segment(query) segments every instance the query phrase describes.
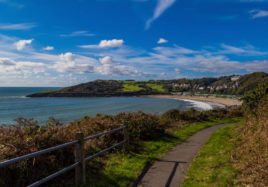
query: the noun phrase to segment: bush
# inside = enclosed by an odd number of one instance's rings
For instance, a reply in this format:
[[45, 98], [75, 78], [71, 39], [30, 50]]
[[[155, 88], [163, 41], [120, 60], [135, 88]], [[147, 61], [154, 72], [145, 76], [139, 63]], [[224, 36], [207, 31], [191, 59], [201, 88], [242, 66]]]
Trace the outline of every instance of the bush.
[[162, 124], [168, 125], [169, 124], [173, 124], [171, 123], [177, 122], [182, 120], [181, 113], [181, 111], [176, 109], [171, 109], [173, 110], [168, 110], [168, 111], [162, 114], [160, 119]]
[[154, 139], [164, 134], [165, 129], [166, 127], [160, 123], [160, 121], [159, 116], [148, 114], [141, 112], [135, 112], [133, 113], [122, 113], [116, 116], [115, 119], [117, 119], [120, 123], [128, 125], [129, 129], [129, 132], [131, 140], [137, 141], [144, 140]]
[[[63, 125], [54, 118], [50, 118], [45, 126], [39, 126], [35, 120], [21, 118], [17, 119], [16, 124], [9, 126], [0, 126], [0, 160], [8, 159], [40, 150], [70, 141], [75, 139], [76, 132], [83, 132], [85, 136], [91, 135], [102, 131], [116, 128], [124, 124], [128, 125], [129, 129], [130, 141], [131, 147], [138, 147], [137, 143], [146, 140], [153, 140], [163, 136], [167, 128], [169, 128], [171, 123], [180, 126], [189, 122], [207, 120], [218, 118], [224, 118], [230, 114], [230, 110], [221, 109], [216, 110], [202, 112], [194, 110], [185, 111], [173, 110], [168, 111], [162, 115], [147, 114], [142, 112], [122, 113], [115, 116], [101, 115], [100, 114], [95, 117], [85, 117], [78, 121], [73, 122], [67, 125]], [[18, 163], [6, 168], [0, 170], [0, 186], [25, 186], [58, 170], [74, 162], [73, 147], [53, 152], [36, 159], [32, 159]], [[85, 144], [85, 151], [87, 155], [109, 146], [123, 139], [123, 132], [109, 135], [90, 141]], [[67, 186], [67, 179], [74, 176], [71, 173], [57, 179], [56, 186], [62, 182]], [[136, 149], [131, 150], [136, 152]]]
[[243, 107], [246, 113], [251, 113], [255, 115], [256, 115], [256, 111], [259, 105], [262, 100], [268, 93], [268, 84], [267, 82], [265, 83], [259, 84], [254, 90], [247, 92], [243, 98], [242, 97], [243, 103]]

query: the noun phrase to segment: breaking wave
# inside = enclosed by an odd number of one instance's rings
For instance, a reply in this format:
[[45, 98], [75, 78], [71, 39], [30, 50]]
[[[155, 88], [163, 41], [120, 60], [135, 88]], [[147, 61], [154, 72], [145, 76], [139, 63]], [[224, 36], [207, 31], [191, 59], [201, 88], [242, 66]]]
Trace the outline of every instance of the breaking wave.
[[187, 102], [190, 102], [191, 103], [193, 108], [196, 108], [202, 110], [211, 110], [216, 107], [213, 107], [214, 105], [210, 103], [198, 101], [187, 99], [179, 99]]

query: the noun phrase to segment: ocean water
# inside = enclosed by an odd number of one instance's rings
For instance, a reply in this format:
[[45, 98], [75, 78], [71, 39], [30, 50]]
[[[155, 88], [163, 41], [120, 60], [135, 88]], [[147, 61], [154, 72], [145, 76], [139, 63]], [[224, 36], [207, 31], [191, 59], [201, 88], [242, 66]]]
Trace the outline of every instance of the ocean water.
[[192, 107], [200, 110], [211, 109], [210, 105], [202, 103], [198, 103], [190, 101], [183, 101], [179, 100], [165, 99], [142, 97], [120, 97], [76, 98], [27, 98], [26, 95], [36, 92], [59, 89], [57, 88], [36, 88], [16, 87], [12, 88], [0, 87], [0, 124], [12, 124], [17, 117], [33, 118], [37, 120], [41, 123], [45, 123], [49, 117], [53, 117], [64, 123], [80, 119], [81, 117], [88, 116], [94, 116], [99, 113], [112, 115], [123, 112], [143, 111], [149, 113], [161, 113], [171, 109], [187, 109]]

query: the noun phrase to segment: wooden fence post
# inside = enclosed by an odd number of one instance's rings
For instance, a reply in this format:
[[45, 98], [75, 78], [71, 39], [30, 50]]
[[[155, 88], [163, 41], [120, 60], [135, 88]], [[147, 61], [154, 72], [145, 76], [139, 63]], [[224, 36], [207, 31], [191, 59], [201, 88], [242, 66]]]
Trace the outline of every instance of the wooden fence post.
[[86, 168], [85, 164], [84, 149], [84, 134], [82, 133], [77, 133], [76, 136], [76, 140], [77, 138], [78, 142], [75, 147], [75, 162], [80, 162], [80, 163], [75, 169], [75, 180], [76, 186], [78, 186], [82, 184], [84, 185], [86, 182]]
[[128, 129], [128, 125], [125, 125], [125, 128], [123, 130], [124, 136], [124, 140], [125, 142], [123, 146], [123, 150], [126, 151], [127, 151], [129, 144], [129, 136]]

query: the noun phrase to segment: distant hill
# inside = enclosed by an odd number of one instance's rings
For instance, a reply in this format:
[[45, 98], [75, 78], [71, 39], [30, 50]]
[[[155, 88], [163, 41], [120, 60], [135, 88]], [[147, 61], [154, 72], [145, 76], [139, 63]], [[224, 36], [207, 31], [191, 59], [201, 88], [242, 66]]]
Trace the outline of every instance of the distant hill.
[[27, 97], [92, 97], [115, 96], [137, 96], [142, 95], [163, 94], [180, 93], [187, 92], [191, 94], [199, 93], [200, 94], [215, 94], [238, 95], [243, 95], [246, 91], [251, 90], [256, 87], [256, 85], [262, 82], [268, 82], [268, 74], [261, 72], [257, 72], [255, 73], [248, 74], [240, 76], [238, 75], [225, 76], [217, 78], [210, 78], [188, 79], [164, 80], [134, 81], [135, 80], [116, 81], [118, 80], [98, 80], [69, 87], [67, 87], [57, 91], [51, 91], [39, 93], [32, 94]]

